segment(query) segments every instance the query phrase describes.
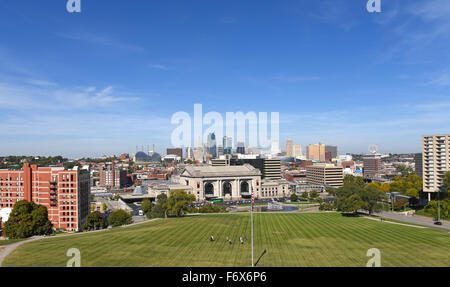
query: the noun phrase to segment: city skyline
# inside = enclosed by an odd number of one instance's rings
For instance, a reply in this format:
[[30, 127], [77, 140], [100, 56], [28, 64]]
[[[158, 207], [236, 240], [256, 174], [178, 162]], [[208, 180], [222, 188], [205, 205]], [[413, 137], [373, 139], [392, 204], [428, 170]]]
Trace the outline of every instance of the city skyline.
[[381, 153], [415, 153], [421, 151], [421, 137], [428, 134], [446, 134], [450, 125], [448, 93], [450, 89], [450, 59], [446, 49], [450, 41], [447, 33], [450, 23], [447, 3], [443, 0], [411, 1], [407, 5], [399, 1], [384, 1], [382, 13], [367, 13], [365, 1], [311, 1], [283, 1], [277, 5], [253, 1], [218, 3], [206, 2], [165, 4], [142, 1], [105, 5], [106, 1], [84, 1], [82, 13], [67, 13], [64, 1], [57, 3], [16, 1], [0, 6], [0, 30], [5, 39], [0, 44], [0, 105], [2, 137], [0, 144], [0, 155], [62, 155], [70, 158], [108, 154], [132, 153], [138, 143], [155, 144], [159, 153], [170, 147], [170, 134], [176, 126], [170, 124], [171, 115], [181, 110], [193, 115], [193, 104], [202, 103], [206, 112], [280, 112], [280, 143], [285, 143], [288, 137], [304, 147], [319, 142], [339, 146], [339, 153], [365, 153], [370, 144], [378, 145]]

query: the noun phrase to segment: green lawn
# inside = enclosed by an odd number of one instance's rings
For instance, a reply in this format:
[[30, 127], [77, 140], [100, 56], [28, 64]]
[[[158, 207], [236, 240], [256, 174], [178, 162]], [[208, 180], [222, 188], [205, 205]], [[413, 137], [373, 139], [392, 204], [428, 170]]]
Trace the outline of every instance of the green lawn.
[[[133, 226], [94, 233], [46, 239], [25, 244], [19, 247], [5, 259], [2, 266], [65, 266], [68, 259], [65, 254], [69, 248], [78, 248], [81, 253], [81, 265], [86, 266], [247, 266], [251, 263], [250, 259], [251, 251], [249, 241], [242, 245], [238, 244], [238, 236], [246, 236], [250, 240], [250, 214], [234, 214], [210, 215], [161, 220]], [[378, 248], [381, 252], [381, 266], [450, 266], [450, 235], [447, 233], [379, 222], [363, 218], [345, 217], [337, 213], [312, 213], [304, 214], [288, 213], [254, 214], [255, 234], [255, 254], [259, 256], [265, 248], [267, 252], [258, 266], [357, 266], [364, 267], [369, 259], [366, 255], [368, 248]], [[232, 245], [227, 244], [224, 238], [228, 235], [234, 240]], [[211, 233], [216, 238], [216, 242], [209, 242]]]
[[3, 246], [19, 242], [24, 240], [26, 239], [11, 239], [9, 240], [0, 240], [0, 246]]

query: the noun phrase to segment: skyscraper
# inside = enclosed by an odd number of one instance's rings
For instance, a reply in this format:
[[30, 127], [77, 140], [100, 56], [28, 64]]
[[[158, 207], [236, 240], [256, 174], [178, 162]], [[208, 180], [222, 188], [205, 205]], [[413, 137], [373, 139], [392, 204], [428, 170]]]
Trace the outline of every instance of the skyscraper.
[[294, 157], [294, 151], [293, 140], [291, 139], [287, 139], [286, 144], [286, 156], [289, 157]]
[[325, 152], [330, 152], [331, 154], [331, 158], [337, 158], [338, 152], [338, 148], [337, 146], [327, 145], [325, 147]]
[[423, 172], [423, 191], [428, 193], [429, 201], [431, 198], [431, 193], [439, 191], [442, 187], [444, 177], [446, 172], [450, 170], [450, 134], [444, 135], [422, 136]]
[[325, 145], [321, 143], [317, 144], [313, 144], [306, 147], [306, 155], [308, 159], [313, 160], [322, 161], [320, 162], [325, 162]]
[[302, 149], [302, 145], [294, 145], [293, 148], [294, 152], [293, 157], [298, 158], [298, 157], [302, 157], [303, 156]]
[[238, 142], [237, 145], [236, 153], [243, 154], [245, 154], [245, 146], [244, 142]]
[[217, 151], [216, 138], [214, 133], [210, 133], [208, 136], [207, 141], [207, 153], [211, 155], [214, 158], [218, 157], [217, 156]]
[[423, 176], [423, 154], [421, 153], [417, 153], [414, 155], [415, 169], [415, 174], [416, 174], [421, 177]]
[[223, 154], [231, 154], [232, 152], [232, 138], [230, 137], [224, 136], [223, 139]]

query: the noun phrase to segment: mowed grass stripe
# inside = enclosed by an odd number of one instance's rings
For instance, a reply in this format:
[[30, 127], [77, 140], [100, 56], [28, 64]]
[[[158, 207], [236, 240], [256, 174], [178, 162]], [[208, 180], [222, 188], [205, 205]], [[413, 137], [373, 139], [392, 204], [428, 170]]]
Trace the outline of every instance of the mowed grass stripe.
[[[69, 248], [80, 248], [83, 266], [250, 266], [250, 213], [243, 214], [207, 215], [161, 220], [102, 232], [47, 239], [25, 244], [19, 247], [4, 260], [3, 266], [65, 266], [68, 259], [65, 254]], [[446, 233], [378, 222], [361, 218], [349, 218], [337, 213], [280, 214], [259, 213], [254, 215], [255, 261], [265, 248], [268, 252], [262, 259], [258, 266], [364, 266], [369, 259], [365, 254], [369, 248], [380, 248], [382, 266], [450, 266], [449, 257], [450, 236]], [[247, 236], [247, 242], [241, 246], [238, 240], [239, 236]], [[234, 243], [229, 246], [224, 239], [228, 234]], [[216, 241], [211, 243], [208, 237], [213, 233]]]

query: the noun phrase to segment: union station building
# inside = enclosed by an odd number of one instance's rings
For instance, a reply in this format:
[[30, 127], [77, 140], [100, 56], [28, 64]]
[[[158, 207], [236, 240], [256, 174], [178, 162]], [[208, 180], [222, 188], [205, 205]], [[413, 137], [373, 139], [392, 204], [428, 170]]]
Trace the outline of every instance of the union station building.
[[181, 184], [189, 186], [193, 189], [188, 192], [195, 195], [198, 201], [217, 199], [232, 200], [238, 200], [247, 198], [251, 198], [252, 188], [255, 198], [283, 197], [288, 195], [288, 183], [282, 180], [261, 180], [261, 171], [248, 164], [239, 166], [188, 166], [180, 173], [179, 182]]

